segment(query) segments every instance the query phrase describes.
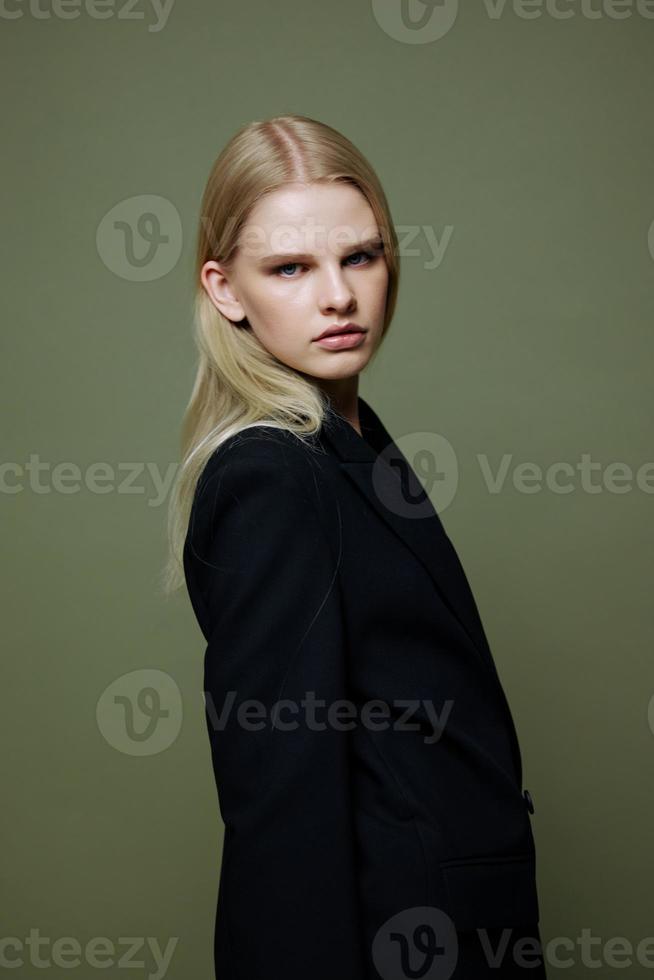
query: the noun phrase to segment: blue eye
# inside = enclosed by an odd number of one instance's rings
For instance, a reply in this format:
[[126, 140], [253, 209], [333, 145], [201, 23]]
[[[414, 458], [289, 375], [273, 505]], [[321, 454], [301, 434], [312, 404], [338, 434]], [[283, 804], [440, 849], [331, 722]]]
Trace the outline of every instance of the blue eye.
[[359, 252], [353, 253], [353, 255], [349, 256], [348, 259], [351, 259], [357, 256], [363, 256], [367, 259], [371, 259], [373, 256], [369, 253], [365, 251], [361, 251]]
[[[356, 257], [363, 256], [366, 261], [354, 263], [351, 266], [356, 268], [362, 265], [366, 265], [370, 261], [375, 259], [377, 255], [367, 251], [363, 250], [351, 254], [345, 261], [349, 262]], [[283, 278], [296, 278], [292, 275], [283, 275], [283, 270], [295, 269], [301, 263], [285, 263], [282, 265], [278, 266], [273, 269], [273, 273]]]
[[[280, 273], [281, 273], [281, 271], [285, 269], [292, 268], [298, 265], [298, 263], [286, 263], [286, 264], [279, 266], [275, 269], [275, 272]], [[283, 276], [281, 277], [283, 278], [287, 278], [289, 277]]]

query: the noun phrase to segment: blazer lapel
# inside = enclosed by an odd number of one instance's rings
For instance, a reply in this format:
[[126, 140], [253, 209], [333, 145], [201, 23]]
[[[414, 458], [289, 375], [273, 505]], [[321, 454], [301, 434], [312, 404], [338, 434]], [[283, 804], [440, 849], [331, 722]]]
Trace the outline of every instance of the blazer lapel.
[[426, 568], [443, 600], [467, 634], [486, 666], [496, 672], [473, 596], [457, 555], [427, 494], [412, 468], [370, 406], [359, 396], [359, 415], [363, 437], [359, 435], [350, 423], [332, 409], [321, 431], [321, 441], [328, 443], [338, 457], [341, 469], [363, 495], [378, 514]]
[[358, 401], [362, 436], [331, 406], [319, 435], [322, 446], [336, 455], [341, 469], [381, 518], [405, 544], [427, 570], [440, 596], [468, 636], [482, 663], [489, 671], [496, 688], [507, 722], [518, 782], [522, 782], [522, 765], [521, 754], [511, 711], [492, 656], [472, 592], [459, 559], [426, 492], [412, 468], [370, 406], [359, 396]]

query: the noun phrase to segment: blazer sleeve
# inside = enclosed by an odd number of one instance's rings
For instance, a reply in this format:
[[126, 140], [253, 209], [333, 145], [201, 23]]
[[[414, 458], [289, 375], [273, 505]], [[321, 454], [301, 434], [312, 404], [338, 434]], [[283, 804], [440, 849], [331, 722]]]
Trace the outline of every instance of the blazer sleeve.
[[349, 697], [346, 667], [347, 640], [337, 577], [339, 542], [330, 540], [316, 502], [287, 456], [304, 450], [277, 449], [262, 440], [259, 451], [234, 449], [211, 471], [194, 503], [184, 564], [205, 609], [205, 706], [214, 770], [225, 833], [218, 909], [235, 976], [256, 980], [361, 980], [365, 977], [357, 889], [357, 861], [350, 780], [348, 714], [333, 703]]

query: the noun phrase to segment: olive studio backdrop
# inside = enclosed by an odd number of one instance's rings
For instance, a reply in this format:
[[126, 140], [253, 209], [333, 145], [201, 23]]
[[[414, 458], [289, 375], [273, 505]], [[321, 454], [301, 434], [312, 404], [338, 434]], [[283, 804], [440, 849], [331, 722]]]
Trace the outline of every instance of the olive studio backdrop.
[[201, 699], [203, 642], [184, 593], [167, 603], [157, 593], [169, 483], [176, 464], [178, 427], [196, 366], [190, 331], [193, 249], [200, 195], [211, 164], [226, 140], [246, 121], [294, 111], [326, 121], [351, 138], [379, 169], [403, 248], [398, 309], [387, 342], [360, 389], [420, 471], [468, 573], [519, 731], [527, 786], [533, 796], [543, 934], [552, 975], [605, 976], [627, 962], [629, 979], [652, 975], [654, 902], [651, 896], [654, 733], [651, 602], [654, 468], [651, 383], [654, 276], [651, 93], [654, 80], [654, 4], [594, 0], [548, 3], [299, 2], [86, 4], [15, 0], [0, 12], [3, 90], [3, 404], [2, 497], [4, 538], [3, 783], [3, 953], [15, 977], [69, 974], [136, 962], [130, 976], [208, 977], [221, 835]]

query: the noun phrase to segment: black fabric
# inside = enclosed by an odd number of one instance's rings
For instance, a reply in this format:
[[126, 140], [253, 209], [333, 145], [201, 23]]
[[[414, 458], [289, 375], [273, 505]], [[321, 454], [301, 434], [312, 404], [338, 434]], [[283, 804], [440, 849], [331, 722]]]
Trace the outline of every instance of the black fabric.
[[[183, 557], [189, 596], [207, 643], [204, 664], [207, 724], [220, 809], [225, 828], [215, 938], [216, 980], [390, 980], [398, 950], [420, 938], [416, 925], [424, 914], [443, 918], [459, 938], [459, 972], [467, 960], [480, 972], [474, 930], [512, 928], [534, 934], [539, 917], [533, 835], [522, 787], [522, 761], [511, 714], [464, 571], [438, 517], [409, 464], [369, 405], [359, 398], [362, 436], [333, 410], [312, 446], [283, 431], [257, 425], [228, 440], [211, 456], [198, 483]], [[510, 975], [487, 965], [495, 977]], [[531, 977], [545, 976], [531, 965]]]

